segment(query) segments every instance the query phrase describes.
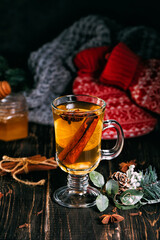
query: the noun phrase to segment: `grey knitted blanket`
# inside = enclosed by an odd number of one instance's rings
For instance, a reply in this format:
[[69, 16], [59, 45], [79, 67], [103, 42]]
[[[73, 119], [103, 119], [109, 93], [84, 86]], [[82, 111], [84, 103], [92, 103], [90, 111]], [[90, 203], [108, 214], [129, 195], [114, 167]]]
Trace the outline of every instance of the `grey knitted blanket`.
[[25, 94], [29, 108], [29, 121], [45, 124], [49, 124], [53, 125], [53, 120], [51, 106], [53, 99], [63, 94], [67, 86], [72, 80], [76, 73], [76, 70], [73, 63], [74, 56], [80, 51], [87, 48], [92, 47], [108, 45], [114, 45], [120, 42], [124, 42], [129, 47], [136, 53], [144, 58], [160, 58], [160, 34], [153, 29], [142, 26], [129, 27], [125, 28], [122, 26], [107, 18], [91, 15], [81, 19], [65, 30], [56, 38], [52, 41], [44, 45], [36, 51], [31, 53], [28, 62], [29, 68], [34, 76], [35, 88], [29, 93], [25, 93]]

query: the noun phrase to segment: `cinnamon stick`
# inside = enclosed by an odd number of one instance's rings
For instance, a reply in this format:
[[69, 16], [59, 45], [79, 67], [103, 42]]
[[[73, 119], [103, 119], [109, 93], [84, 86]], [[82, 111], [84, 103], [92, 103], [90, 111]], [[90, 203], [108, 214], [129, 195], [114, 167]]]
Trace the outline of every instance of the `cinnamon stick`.
[[[38, 164], [31, 164], [29, 163], [27, 167], [28, 172], [37, 171], [45, 171], [52, 170], [56, 168], [57, 168], [57, 164], [55, 160], [54, 162], [54, 158], [47, 159], [47, 161], [49, 164], [51, 159], [52, 161], [51, 160], [52, 165], [43, 164], [44, 161], [46, 161], [46, 157], [44, 156], [39, 155], [35, 155], [27, 158], [34, 161], [37, 161]], [[14, 162], [10, 161], [8, 162], [4, 162], [2, 166], [6, 169], [10, 170], [14, 169], [14, 168], [17, 164], [17, 162]], [[8, 173], [0, 169], [0, 176], [2, 176]], [[25, 173], [24, 168], [23, 170], [18, 172], [17, 175]], [[15, 171], [12, 171], [12, 175], [14, 172]], [[14, 170], [17, 171], [17, 170], [18, 169]], [[42, 165], [41, 163], [42, 161]]]
[[[55, 166], [50, 166], [38, 164], [39, 165], [28, 165], [28, 172], [39, 171], [47, 171], [52, 170], [58, 167], [57, 166], [55, 163]], [[23, 169], [21, 172], [20, 170], [17, 174], [17, 175], [25, 173], [25, 172]]]
[[86, 118], [80, 127], [74, 135], [68, 144], [62, 151], [59, 155], [58, 157], [60, 161], [64, 161], [73, 164], [78, 158], [87, 144], [93, 133], [95, 129], [99, 119], [99, 117], [95, 114], [90, 117], [89, 116], [87, 117]]

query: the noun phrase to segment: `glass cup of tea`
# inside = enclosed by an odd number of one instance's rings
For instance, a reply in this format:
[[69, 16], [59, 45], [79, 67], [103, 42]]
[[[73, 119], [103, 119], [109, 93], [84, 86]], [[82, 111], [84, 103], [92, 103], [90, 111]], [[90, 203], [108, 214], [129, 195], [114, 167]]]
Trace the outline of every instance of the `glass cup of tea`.
[[[96, 169], [102, 159], [110, 160], [118, 156], [123, 148], [124, 140], [123, 130], [118, 122], [114, 120], [109, 120], [103, 121], [106, 104], [104, 100], [93, 96], [83, 95], [67, 95], [55, 99], [52, 103], [52, 108], [54, 123], [56, 151], [56, 160], [60, 168], [64, 171], [68, 173], [67, 185], [56, 190], [53, 195], [54, 200], [61, 205], [70, 208], [80, 208], [91, 207], [96, 204], [96, 198], [99, 194], [99, 191], [88, 184], [88, 173]], [[112, 128], [116, 129], [117, 135], [117, 139], [114, 147], [110, 149], [101, 150], [101, 141], [102, 131], [108, 128]]]

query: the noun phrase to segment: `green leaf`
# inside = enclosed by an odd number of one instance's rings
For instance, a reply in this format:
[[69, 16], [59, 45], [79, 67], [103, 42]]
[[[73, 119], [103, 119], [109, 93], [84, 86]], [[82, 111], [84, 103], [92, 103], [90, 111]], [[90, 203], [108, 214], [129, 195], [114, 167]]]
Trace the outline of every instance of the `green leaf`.
[[114, 199], [115, 206], [119, 209], [124, 210], [136, 209], [140, 208], [143, 204], [142, 204], [138, 202], [137, 204], [133, 205], [124, 205], [120, 203], [116, 200]]
[[112, 179], [110, 179], [110, 181], [109, 179], [105, 185], [105, 190], [108, 196], [111, 197], [115, 197], [113, 196], [119, 192], [119, 186], [118, 182]]
[[142, 190], [144, 194], [143, 198], [148, 200], [149, 201], [153, 200], [158, 201], [156, 200], [160, 199], [160, 181], [157, 181], [157, 174], [155, 168], [152, 168], [152, 166], [149, 166], [146, 170], [146, 171], [142, 180], [141, 179], [141, 184]]
[[101, 194], [97, 196], [99, 197], [96, 198], [96, 203], [97, 207], [100, 212], [104, 211], [107, 207], [108, 208], [109, 203], [109, 199], [104, 195]]
[[89, 176], [94, 185], [100, 188], [104, 185], [105, 182], [104, 179], [103, 175], [96, 171], [93, 171], [89, 173]]
[[141, 191], [136, 190], [132, 189], [128, 189], [130, 190], [127, 190], [120, 195], [120, 199], [123, 205], [134, 205], [140, 201], [143, 196], [143, 192]]
[[148, 185], [152, 183], [155, 183], [157, 180], [157, 174], [155, 168], [153, 170], [151, 164], [146, 170], [146, 171], [142, 179], [141, 184], [142, 187], [146, 185]]

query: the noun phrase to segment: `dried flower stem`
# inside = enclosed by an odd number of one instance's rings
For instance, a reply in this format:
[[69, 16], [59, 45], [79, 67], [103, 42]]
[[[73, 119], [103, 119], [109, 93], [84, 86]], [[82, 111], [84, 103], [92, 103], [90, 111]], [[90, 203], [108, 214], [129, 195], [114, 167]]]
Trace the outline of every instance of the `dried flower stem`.
[[29, 224], [27, 223], [25, 223], [21, 225], [17, 228], [25, 228], [23, 227], [28, 228], [29, 226]]
[[139, 211], [136, 213], [129, 213], [130, 216], [141, 216], [142, 214], [143, 213]]
[[35, 214], [37, 215], [37, 216], [43, 213], [43, 209]]

